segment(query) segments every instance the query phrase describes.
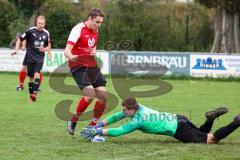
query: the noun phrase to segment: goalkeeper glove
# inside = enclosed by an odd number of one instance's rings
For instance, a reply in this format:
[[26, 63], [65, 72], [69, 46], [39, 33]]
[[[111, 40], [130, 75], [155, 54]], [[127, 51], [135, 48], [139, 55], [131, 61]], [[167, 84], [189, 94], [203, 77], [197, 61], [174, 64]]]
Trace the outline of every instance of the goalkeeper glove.
[[102, 120], [101, 122], [97, 123], [99, 124], [96, 124], [95, 128], [98, 129], [96, 128], [100, 128], [104, 127], [104, 124]]
[[81, 137], [83, 137], [85, 139], [90, 141], [90, 140], [94, 138], [94, 136], [99, 135], [103, 134], [102, 133], [102, 129], [101, 128], [97, 128], [93, 127], [95, 128], [84, 128], [83, 131], [80, 132]]

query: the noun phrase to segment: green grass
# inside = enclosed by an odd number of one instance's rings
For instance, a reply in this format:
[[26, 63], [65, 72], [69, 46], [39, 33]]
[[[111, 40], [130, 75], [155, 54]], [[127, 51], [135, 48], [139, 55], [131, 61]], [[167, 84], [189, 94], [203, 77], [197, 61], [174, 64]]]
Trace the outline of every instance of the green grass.
[[[28, 93], [26, 88], [21, 92], [14, 91], [17, 84], [18, 78], [17, 74], [11, 74], [1, 73], [0, 77], [0, 87], [1, 85], [0, 100], [0, 160], [10, 159], [27, 160], [33, 159], [46, 160], [52, 159], [67, 160], [85, 159], [83, 160], [116, 159], [122, 160], [129, 159], [150, 159], [154, 160], [159, 159], [207, 159], [240, 159], [239, 149], [240, 147], [240, 129], [237, 130], [219, 144], [215, 145], [195, 144], [184, 144], [170, 137], [155, 135], [149, 135], [137, 131], [127, 135], [113, 138], [107, 137], [106, 142], [102, 143], [88, 143], [79, 136], [79, 131], [88, 124], [88, 120], [78, 123], [77, 134], [73, 136], [68, 135], [66, 131], [66, 122], [57, 118], [54, 111], [56, 104], [63, 99], [73, 99], [76, 106], [77, 100], [80, 96], [60, 94], [51, 89], [48, 84], [48, 77], [45, 76], [41, 88], [43, 91], [39, 93], [38, 102], [31, 104], [28, 103]], [[209, 110], [219, 106], [229, 106], [229, 113], [216, 120], [213, 129], [213, 131], [220, 127], [229, 123], [236, 114], [240, 114], [240, 81], [235, 82], [199, 80], [166, 80], [173, 85], [173, 90], [169, 93], [162, 96], [145, 98], [138, 98], [139, 102], [152, 108], [163, 111], [186, 114], [198, 127], [204, 120], [204, 113]], [[111, 79], [108, 78], [108, 89], [111, 93], [116, 94], [111, 83]], [[118, 111], [122, 108], [118, 105], [111, 113]], [[74, 84], [72, 78], [67, 78], [67, 82]], [[113, 125], [115, 127], [127, 121], [123, 121]], [[140, 87], [139, 90], [144, 90], [144, 87]], [[133, 90], [138, 90], [136, 86]]]

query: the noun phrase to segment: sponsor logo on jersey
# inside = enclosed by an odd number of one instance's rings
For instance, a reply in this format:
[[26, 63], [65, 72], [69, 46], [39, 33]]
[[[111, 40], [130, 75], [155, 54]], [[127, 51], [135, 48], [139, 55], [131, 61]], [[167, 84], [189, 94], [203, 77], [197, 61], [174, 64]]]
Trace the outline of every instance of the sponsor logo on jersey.
[[94, 46], [95, 43], [95, 39], [93, 38], [91, 39], [90, 37], [88, 40], [88, 46], [90, 47]]
[[40, 47], [43, 47], [44, 45], [44, 41], [41, 41], [40, 43]]
[[34, 41], [34, 43], [35, 47], [39, 47], [40, 43], [39, 41]]

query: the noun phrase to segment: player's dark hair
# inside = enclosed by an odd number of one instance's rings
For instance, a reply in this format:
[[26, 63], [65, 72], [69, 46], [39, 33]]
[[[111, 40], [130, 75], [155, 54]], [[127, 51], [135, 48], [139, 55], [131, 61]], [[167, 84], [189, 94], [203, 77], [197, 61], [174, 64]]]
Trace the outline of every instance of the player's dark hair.
[[88, 17], [95, 18], [98, 16], [103, 17], [104, 17], [104, 15], [100, 9], [93, 9], [89, 12]]
[[139, 106], [135, 98], [133, 97], [129, 97], [131, 98], [127, 98], [122, 101], [122, 106], [124, 106], [128, 109], [135, 109], [135, 110], [139, 109]]

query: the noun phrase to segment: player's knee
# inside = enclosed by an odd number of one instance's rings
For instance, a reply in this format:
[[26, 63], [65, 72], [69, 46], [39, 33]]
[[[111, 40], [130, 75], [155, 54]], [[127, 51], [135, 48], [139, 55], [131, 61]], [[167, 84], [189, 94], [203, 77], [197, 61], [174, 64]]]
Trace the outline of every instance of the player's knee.
[[90, 103], [93, 101], [94, 97], [84, 96], [85, 100], [86, 101]]
[[99, 98], [98, 96], [97, 100], [98, 102], [106, 104], [105, 103], [107, 102], [107, 98], [105, 97], [103, 97]]
[[107, 99], [107, 92], [104, 90], [99, 90], [101, 91], [98, 90], [96, 95], [96, 99], [97, 98], [99, 102], [106, 103]]
[[29, 78], [30, 82], [34, 82], [34, 77], [31, 77]]
[[34, 78], [40, 78], [40, 74], [41, 73], [38, 72], [34, 73]]
[[98, 101], [102, 103], [106, 103], [107, 99], [107, 95], [103, 95], [99, 97], [97, 97]]
[[88, 97], [94, 99], [95, 97], [95, 92], [93, 88], [88, 86], [89, 87], [86, 87], [82, 90], [83, 94], [83, 96]]
[[22, 70], [20, 71], [25, 71], [26, 73], [27, 67], [26, 66], [22, 66]]

